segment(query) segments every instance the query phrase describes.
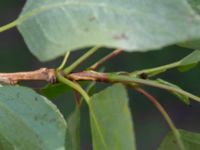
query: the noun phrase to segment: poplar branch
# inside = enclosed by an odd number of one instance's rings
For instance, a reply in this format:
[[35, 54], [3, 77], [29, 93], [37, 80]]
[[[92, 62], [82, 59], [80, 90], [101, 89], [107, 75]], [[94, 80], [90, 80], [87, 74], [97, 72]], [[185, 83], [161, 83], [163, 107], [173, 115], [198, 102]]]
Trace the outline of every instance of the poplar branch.
[[21, 81], [36, 80], [43, 81], [41, 80], [46, 81], [50, 83], [53, 83], [61, 80], [58, 80], [59, 78], [58, 74], [70, 81], [94, 81], [112, 83], [121, 83], [127, 85], [132, 85], [136, 86], [141, 85], [153, 87], [161, 89], [172, 92], [175, 92], [188, 97], [198, 102], [200, 102], [200, 97], [194, 95], [188, 92], [178, 88], [174, 87], [173, 87], [159, 83], [153, 80], [147, 80], [139, 78], [133, 77], [131, 77], [129, 73], [124, 74], [119, 72], [113, 73], [104, 73], [92, 71], [84, 71], [75, 73], [67, 74], [63, 71], [59, 71], [54, 69], [42, 68], [34, 71], [25, 72], [9, 73], [0, 73], [0, 83], [3, 84], [15, 84]]
[[31, 80], [46, 81], [52, 83], [56, 81], [55, 69], [41, 68], [40, 69], [33, 71], [22, 72], [10, 73], [0, 73], [0, 83], [5, 84], [16, 84], [21, 81], [27, 81]]

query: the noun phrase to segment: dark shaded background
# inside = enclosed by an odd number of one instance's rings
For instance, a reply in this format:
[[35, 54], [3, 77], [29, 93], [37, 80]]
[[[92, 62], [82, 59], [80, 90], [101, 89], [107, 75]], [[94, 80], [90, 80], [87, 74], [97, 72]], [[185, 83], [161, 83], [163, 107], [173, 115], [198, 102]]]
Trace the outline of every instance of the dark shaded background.
[[[130, 97], [130, 105], [133, 113], [133, 117], [137, 141], [138, 150], [155, 150], [163, 138], [169, 130], [167, 125], [160, 114], [148, 100], [142, 96], [132, 91], [129, 91]], [[31, 70], [43, 67], [57, 67], [61, 60], [61, 58], [47, 63], [41, 63], [30, 53], [18, 31], [17, 32], [16, 28], [0, 34], [0, 72], [9, 72]], [[171, 46], [159, 51], [155, 51], [144, 53], [125, 53], [105, 64], [107, 71], [131, 71], [144, 68], [152, 67], [169, 63], [178, 60], [191, 52], [191, 50], [182, 48], [175, 46]], [[157, 97], [169, 113], [178, 128], [187, 129], [185, 130], [200, 132], [200, 123], [199, 119], [200, 111], [200, 104], [192, 101], [191, 106], [186, 106], [175, 97], [162, 90], [146, 88]], [[200, 82], [199, 78], [200, 72], [200, 66], [197, 66], [196, 68], [184, 74], [179, 72], [175, 69], [160, 76], [162, 78], [177, 84], [187, 90], [197, 95], [200, 95]], [[24, 4], [25, 0], [0, 0], [0, 26], [15, 20], [19, 14]], [[81, 141], [82, 145], [82, 149], [87, 150], [91, 149], [91, 139], [90, 135], [88, 115], [86, 106], [82, 108], [81, 127], [81, 131], [82, 137]], [[73, 102], [72, 93], [68, 93], [54, 101], [66, 118], [73, 109]], [[82, 66], [87, 66], [110, 51], [106, 49], [100, 51], [87, 63]], [[73, 52], [70, 62], [71, 62], [77, 57], [81, 55], [84, 51]], [[101, 87], [105, 85], [102, 84], [97, 84]], [[38, 86], [37, 82], [34, 86]]]

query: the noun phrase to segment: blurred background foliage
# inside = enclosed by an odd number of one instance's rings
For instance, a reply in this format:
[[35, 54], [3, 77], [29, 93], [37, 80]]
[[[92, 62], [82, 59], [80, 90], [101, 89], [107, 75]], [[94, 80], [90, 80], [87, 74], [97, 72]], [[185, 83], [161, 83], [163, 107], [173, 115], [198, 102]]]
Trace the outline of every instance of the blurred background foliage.
[[[161, 141], [169, 130], [167, 125], [160, 114], [146, 98], [133, 91], [129, 91], [130, 99], [130, 105], [133, 116], [134, 126], [136, 134], [137, 144], [138, 150], [155, 150]], [[41, 63], [30, 53], [17, 29], [15, 28], [0, 34], [0, 72], [10, 72], [32, 70], [42, 67], [50, 67], [54, 68], [58, 66], [62, 59], [62, 58], [46, 63]], [[178, 60], [192, 52], [190, 49], [186, 49], [176, 46], [169, 46], [161, 50], [142, 53], [124, 53], [105, 64], [105, 69], [110, 72], [115, 71], [132, 71], [166, 64]], [[192, 101], [190, 106], [187, 106], [181, 102], [175, 97], [164, 91], [152, 88], [145, 88], [150, 92], [159, 99], [159, 100], [166, 109], [178, 128], [185, 129], [191, 131], [200, 132], [200, 122], [199, 118], [200, 112], [200, 104]], [[176, 84], [192, 93], [200, 96], [200, 82], [199, 78], [200, 74], [200, 66], [199, 66], [185, 73], [181, 73], [174, 69], [158, 77]], [[0, 0], [0, 26], [15, 20], [18, 16], [25, 2], [24, 0]], [[81, 141], [83, 150], [91, 150], [91, 141], [89, 123], [87, 108], [85, 105], [82, 109], [81, 118]], [[55, 100], [52, 100], [59, 108], [66, 118], [74, 108], [73, 92], [71, 91]], [[111, 51], [107, 49], [102, 49], [80, 68], [80, 70], [86, 67], [99, 58], [100, 58]], [[74, 51], [70, 58], [69, 63], [72, 62], [85, 51]], [[106, 86], [104, 84], [98, 84], [98, 89]], [[30, 85], [34, 87], [38, 86], [42, 86], [37, 83]]]

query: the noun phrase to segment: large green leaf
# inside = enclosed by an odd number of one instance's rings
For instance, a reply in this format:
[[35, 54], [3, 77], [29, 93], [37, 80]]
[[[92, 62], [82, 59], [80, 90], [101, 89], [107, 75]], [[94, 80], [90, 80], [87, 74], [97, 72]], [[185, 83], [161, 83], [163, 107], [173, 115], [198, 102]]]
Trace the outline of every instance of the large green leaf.
[[122, 85], [118, 84], [117, 84], [93, 96], [89, 105], [90, 109], [90, 114], [92, 133], [93, 145], [93, 149], [96, 150], [135, 150], [135, 143], [133, 127], [132, 123], [131, 118], [130, 110], [129, 110], [127, 94], [124, 87]]
[[116, 47], [121, 48], [127, 51], [145, 51], [153, 49], [157, 49], [171, 44], [198, 39], [200, 38], [200, 17], [194, 10], [186, 0], [112, 0], [50, 0], [27, 0], [26, 4], [18, 20], [18, 27], [32, 53], [40, 59], [44, 61], [53, 59], [69, 50], [74, 50], [88, 46], [99, 45], [109, 47]]
[[[200, 134], [198, 133], [188, 132], [190, 131], [179, 130], [179, 131], [181, 135], [181, 137], [184, 143], [185, 149], [186, 150], [200, 150]], [[172, 132], [170, 132], [165, 138], [163, 142], [161, 144], [158, 150], [178, 150], [179, 148], [176, 143], [175, 140], [174, 136]]]
[[15, 149], [26, 150], [64, 150], [65, 146], [65, 135], [67, 131], [66, 123], [63, 117], [60, 113], [56, 106], [44, 97], [38, 94], [27, 88], [21, 87], [14, 87], [9, 86], [5, 87], [0, 87], [0, 148], [2, 150], [11, 150]]

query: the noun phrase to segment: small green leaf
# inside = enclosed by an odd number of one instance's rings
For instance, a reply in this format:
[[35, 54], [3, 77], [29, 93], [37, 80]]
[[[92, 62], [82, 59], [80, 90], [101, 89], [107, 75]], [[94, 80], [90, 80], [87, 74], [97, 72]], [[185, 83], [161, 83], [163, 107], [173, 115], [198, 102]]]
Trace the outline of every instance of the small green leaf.
[[[198, 133], [191, 132], [183, 130], [179, 130], [179, 131], [181, 135], [181, 137], [184, 143], [185, 149], [186, 150], [200, 150], [200, 134]], [[165, 138], [162, 142], [159, 148], [157, 149], [160, 150], [178, 150], [179, 148], [176, 143], [175, 140], [174, 136], [171, 131]]]
[[69, 132], [70, 137], [69, 140], [68, 144], [66, 144], [66, 150], [80, 150], [80, 109], [77, 105], [76, 108], [74, 112], [72, 112], [72, 113], [67, 120]]
[[[176, 92], [170, 92], [173, 94], [178, 97], [181, 101], [188, 105], [190, 104], [189, 97], [186, 96]], [[176, 85], [162, 79], [157, 79], [158, 82], [162, 84], [170, 86], [175, 88], [182, 89], [180, 87]]]
[[40, 90], [41, 94], [50, 99], [53, 99], [60, 95], [61, 95], [70, 90], [72, 89], [70, 87], [66, 85], [61, 83], [56, 83], [58, 84], [52, 84], [48, 85]]
[[180, 61], [180, 65], [178, 66], [185, 66], [197, 63], [200, 61], [200, 50], [196, 50], [192, 52], [192, 53], [185, 57]]
[[67, 128], [66, 123], [63, 117], [59, 111], [54, 104], [53, 104], [43, 96], [39, 95], [30, 89], [22, 87], [15, 87], [8, 86], [4, 87], [0, 87], [0, 145], [0, 149], [5, 150], [9, 149], [32, 150], [65, 150], [65, 135]]
[[178, 68], [179, 71], [184, 72], [185, 72], [195, 67], [199, 63], [200, 59], [200, 50], [196, 50], [194, 51], [190, 54], [185, 57], [181, 60], [180, 61]]
[[90, 114], [92, 133], [93, 145], [93, 149], [96, 150], [134, 150], [136, 149], [134, 135], [133, 126], [132, 122], [131, 115], [128, 104], [128, 97], [125, 89], [121, 84], [117, 84], [113, 86], [112, 86], [101, 92], [93, 96], [90, 102], [91, 102], [89, 106], [90, 108]]
[[86, 47], [99, 45], [109, 47], [120, 48], [126, 51], [146, 51], [155, 49], [159, 49], [165, 46], [192, 40], [195, 39], [200, 39], [200, 23], [199, 14], [195, 12], [193, 7], [185, 0], [147, 0], [143, 1], [133, 0], [86, 0], [82, 1], [62, 0], [27, 0], [26, 4], [17, 21], [18, 28], [30, 50], [36, 57], [43, 61], [51, 60], [63, 54], [68, 50], [75, 50]]
[[195, 64], [191, 64], [183, 66], [178, 67], [178, 70], [181, 72], [186, 72], [194, 68], [199, 64], [197, 63], [193, 63]]

